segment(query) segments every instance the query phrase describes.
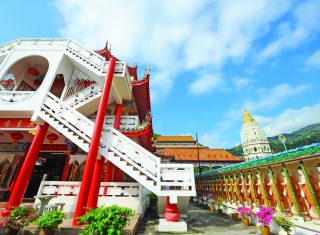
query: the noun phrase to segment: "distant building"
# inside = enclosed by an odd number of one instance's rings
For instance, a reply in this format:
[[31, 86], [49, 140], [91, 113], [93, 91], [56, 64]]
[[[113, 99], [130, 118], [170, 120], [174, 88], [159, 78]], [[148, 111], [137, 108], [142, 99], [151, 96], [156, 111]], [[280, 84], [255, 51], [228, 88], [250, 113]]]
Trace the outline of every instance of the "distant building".
[[244, 108], [244, 118], [243, 120], [241, 134], [242, 146], [245, 160], [249, 160], [262, 157], [271, 154], [271, 151], [269, 143], [266, 135], [264, 131], [257, 123], [247, 110], [248, 109]]
[[162, 161], [170, 161], [178, 163], [192, 163], [195, 167], [199, 167], [199, 160], [200, 162], [201, 168], [213, 169], [244, 161], [223, 149], [210, 149], [200, 144], [197, 149], [196, 139], [195, 141], [192, 136], [159, 136], [156, 141], [156, 155], [161, 157]]

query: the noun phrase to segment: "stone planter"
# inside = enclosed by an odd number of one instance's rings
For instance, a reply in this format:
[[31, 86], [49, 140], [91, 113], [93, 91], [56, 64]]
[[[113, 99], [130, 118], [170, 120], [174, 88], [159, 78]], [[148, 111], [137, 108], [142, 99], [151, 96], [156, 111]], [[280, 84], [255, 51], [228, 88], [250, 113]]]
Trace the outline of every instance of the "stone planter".
[[264, 235], [270, 235], [270, 228], [271, 227], [262, 225], [260, 226], [261, 234]]
[[9, 229], [11, 228], [7, 228], [3, 230], [2, 234], [5, 235], [17, 235], [19, 231], [20, 230]]
[[245, 227], [249, 227], [250, 223], [250, 222], [249, 218], [242, 218], [242, 223], [243, 223]]
[[46, 230], [40, 229], [39, 235], [54, 235], [55, 233], [55, 231], [53, 230]]

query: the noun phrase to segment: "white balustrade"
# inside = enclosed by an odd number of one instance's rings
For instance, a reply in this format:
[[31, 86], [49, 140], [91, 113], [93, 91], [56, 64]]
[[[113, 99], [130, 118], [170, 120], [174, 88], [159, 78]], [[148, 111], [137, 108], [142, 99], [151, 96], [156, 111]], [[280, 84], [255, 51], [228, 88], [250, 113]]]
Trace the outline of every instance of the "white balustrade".
[[86, 49], [85, 47], [71, 40], [69, 40], [67, 44], [67, 51], [71, 51], [74, 55], [75, 54], [84, 59], [88, 62], [92, 64], [92, 65], [100, 70], [101, 70], [104, 68], [105, 64], [105, 58], [100, 55], [97, 53], [91, 50]]
[[[144, 191], [142, 185], [138, 183], [126, 182], [102, 182], [100, 186], [100, 190], [98, 200], [98, 205], [111, 205], [116, 204], [121, 206], [125, 206], [134, 209], [137, 213], [142, 213], [143, 208], [142, 207], [143, 201], [146, 200], [147, 195]], [[65, 205], [63, 208], [64, 212], [74, 212], [77, 198], [81, 184], [81, 182], [69, 181], [42, 181], [38, 190], [37, 197], [46, 196], [56, 196], [50, 200], [49, 204], [64, 203]]]
[[91, 142], [91, 139], [94, 127], [94, 123], [86, 117], [59, 99], [49, 92], [48, 92], [42, 107], [48, 112], [70, 128], [80, 136], [85, 139], [89, 142]]
[[1, 101], [10, 102], [16, 102], [21, 101], [27, 98], [36, 92], [32, 91], [0, 91], [0, 99]]
[[[121, 118], [120, 125], [120, 129], [126, 129], [124, 130], [132, 129], [136, 129], [139, 125], [139, 117], [136, 115], [130, 115], [126, 116], [122, 116]], [[105, 121], [105, 125], [113, 127], [115, 119], [115, 116], [106, 116]]]
[[160, 163], [160, 158], [157, 157], [118, 131], [113, 128], [109, 127], [104, 127], [104, 131], [102, 137], [103, 142], [106, 142], [108, 147], [109, 148], [120, 156], [134, 165], [135, 167], [154, 180], [158, 182], [159, 175], [158, 174], [158, 167]]

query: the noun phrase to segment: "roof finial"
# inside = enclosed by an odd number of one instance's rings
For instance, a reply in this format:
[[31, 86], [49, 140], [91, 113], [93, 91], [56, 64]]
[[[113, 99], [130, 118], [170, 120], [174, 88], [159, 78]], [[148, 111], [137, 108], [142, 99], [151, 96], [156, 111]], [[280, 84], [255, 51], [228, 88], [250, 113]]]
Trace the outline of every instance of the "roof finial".
[[111, 54], [111, 46], [112, 46], [110, 42], [109, 51]]
[[243, 123], [249, 123], [254, 122], [254, 119], [247, 110], [245, 106], [244, 107], [244, 116]]
[[150, 74], [151, 69], [150, 68], [146, 68], [144, 72], [144, 77], [148, 77]]
[[107, 40], [105, 45], [105, 49], [108, 49], [108, 40]]

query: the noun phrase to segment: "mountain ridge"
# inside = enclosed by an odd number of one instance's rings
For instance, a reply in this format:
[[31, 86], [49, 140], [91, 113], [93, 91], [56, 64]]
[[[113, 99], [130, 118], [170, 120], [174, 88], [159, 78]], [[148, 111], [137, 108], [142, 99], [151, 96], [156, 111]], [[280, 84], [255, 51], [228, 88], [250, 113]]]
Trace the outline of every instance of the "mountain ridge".
[[[291, 149], [318, 142], [320, 142], [320, 123], [315, 123], [317, 124], [312, 124], [301, 128], [297, 130], [290, 133], [282, 133], [285, 135], [286, 139], [286, 146], [288, 150]], [[270, 144], [271, 149], [275, 152], [280, 152], [285, 150], [283, 145], [278, 139], [278, 135], [276, 136], [268, 137], [268, 140]], [[243, 154], [242, 148], [241, 144], [231, 148], [225, 150], [237, 156], [242, 156]]]

